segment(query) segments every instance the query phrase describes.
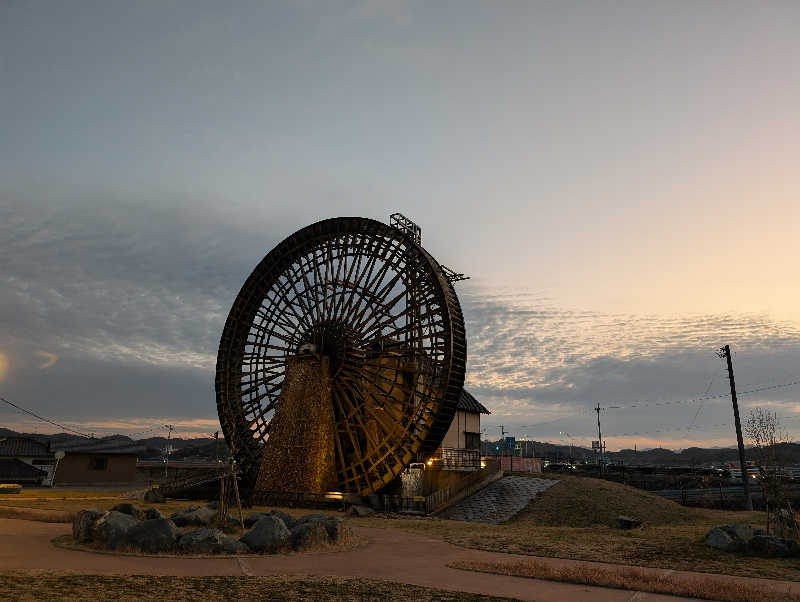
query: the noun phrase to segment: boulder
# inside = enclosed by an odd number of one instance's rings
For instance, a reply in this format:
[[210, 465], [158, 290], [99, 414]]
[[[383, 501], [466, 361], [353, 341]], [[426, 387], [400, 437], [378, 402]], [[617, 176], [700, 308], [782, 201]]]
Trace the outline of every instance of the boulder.
[[185, 532], [178, 541], [178, 547], [182, 552], [200, 554], [208, 554], [219, 553], [223, 551], [223, 539], [227, 537], [220, 531], [216, 529], [206, 528], [202, 528]]
[[253, 512], [244, 517], [244, 526], [248, 529], [261, 519], [271, 515], [266, 512]]
[[242, 536], [239, 540], [250, 548], [251, 551], [262, 553], [275, 553], [289, 545], [291, 540], [291, 534], [289, 530], [281, 519], [275, 516], [268, 516], [257, 521], [249, 531]]
[[127, 531], [126, 538], [126, 543], [145, 552], [152, 553], [168, 552], [173, 550], [177, 541], [178, 533], [176, 526], [171, 520], [163, 518], [154, 518], [139, 523], [133, 526]]
[[375, 512], [372, 508], [362, 505], [354, 505], [349, 509], [349, 514], [359, 517], [363, 517], [371, 515]]
[[291, 545], [294, 550], [305, 550], [325, 544], [329, 543], [330, 539], [327, 530], [322, 521], [311, 521], [298, 524], [291, 530]]
[[297, 519], [286, 513], [276, 509], [272, 509], [266, 514], [279, 518], [283, 521], [287, 528], [291, 530], [298, 522]]
[[95, 509], [85, 509], [79, 511], [73, 520], [72, 533], [74, 541], [78, 543], [87, 543], [92, 542], [94, 526], [97, 520], [103, 516], [103, 512]]
[[743, 545], [740, 540], [721, 527], [714, 527], [707, 533], [705, 540], [705, 545], [727, 552], [734, 552], [740, 550]]
[[165, 518], [163, 514], [156, 508], [151, 508], [144, 509], [143, 514], [143, 520], [148, 520]]
[[762, 556], [769, 557], [785, 557], [791, 554], [794, 542], [767, 535], [754, 535], [749, 543], [749, 548], [754, 552]]
[[102, 515], [96, 522], [91, 530], [93, 540], [98, 541], [103, 544], [106, 548], [115, 549], [125, 544], [128, 531], [141, 522], [131, 516], [117, 511], [109, 511]]
[[222, 541], [222, 551], [226, 554], [248, 554], [251, 550], [245, 543], [228, 536], [223, 536]]
[[615, 520], [614, 526], [619, 529], [623, 529], [627, 530], [640, 527], [643, 522], [637, 519], [626, 516], [618, 516]]
[[297, 524], [306, 522], [313, 521], [327, 520], [337, 518], [330, 515], [323, 514], [319, 513], [310, 514], [304, 515], [296, 519]]
[[189, 526], [207, 526], [212, 524], [217, 514], [217, 510], [209, 506], [190, 506], [183, 510], [175, 513], [170, 517], [178, 527]]
[[111, 510], [123, 513], [133, 517], [139, 520], [145, 520], [144, 512], [134, 504], [128, 502], [115, 505]]
[[720, 526], [720, 528], [728, 533], [732, 538], [737, 539], [744, 544], [748, 544], [755, 535], [763, 535], [767, 533], [762, 529], [753, 527], [749, 525], [733, 524]]
[[144, 501], [150, 503], [162, 503], [165, 501], [165, 497], [161, 494], [158, 488], [152, 488], [145, 492], [144, 497]]
[[342, 519], [335, 517], [329, 517], [328, 519], [317, 521], [320, 524], [326, 529], [331, 543], [341, 543], [345, 541], [349, 535], [349, 528], [346, 527]]

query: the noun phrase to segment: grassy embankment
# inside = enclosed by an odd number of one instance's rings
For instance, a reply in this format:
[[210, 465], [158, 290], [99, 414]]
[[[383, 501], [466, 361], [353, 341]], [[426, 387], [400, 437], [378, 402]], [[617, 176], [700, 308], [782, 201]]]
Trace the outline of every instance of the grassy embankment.
[[[730, 523], [764, 524], [764, 514], [756, 512], [738, 512], [688, 508], [641, 490], [597, 479], [566, 476], [531, 502], [528, 507], [507, 523], [494, 525], [449, 521], [367, 518], [353, 519], [353, 524], [375, 527], [391, 527], [404, 529], [443, 539], [460, 546], [514, 554], [576, 559], [651, 567], [800, 581], [800, 558], [769, 559], [726, 553], [705, 546], [702, 539], [712, 526]], [[618, 515], [627, 515], [645, 521], [642, 528], [625, 531], [612, 528], [611, 523]]]

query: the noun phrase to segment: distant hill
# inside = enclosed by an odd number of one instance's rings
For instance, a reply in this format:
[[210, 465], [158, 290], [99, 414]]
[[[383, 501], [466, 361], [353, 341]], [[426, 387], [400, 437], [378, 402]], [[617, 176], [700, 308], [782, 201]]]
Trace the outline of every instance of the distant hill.
[[[722, 448], [707, 448], [691, 447], [678, 452], [662, 448], [639, 450], [624, 449], [617, 452], [607, 452], [606, 456], [610, 462], [622, 461], [626, 465], [695, 466], [733, 462], [738, 462], [738, 452], [736, 447]], [[229, 451], [222, 436], [217, 445], [211, 437], [189, 438], [172, 437], [169, 442], [173, 450], [171, 457], [177, 459], [189, 457], [216, 458], [218, 453], [223, 459], [228, 457]], [[537, 456], [555, 460], [566, 460], [571, 456], [577, 460], [593, 461], [596, 457], [593, 451], [584, 447], [535, 442], [526, 442]], [[0, 427], [0, 437], [13, 436], [26, 436], [39, 441], [61, 445], [72, 444], [85, 440], [80, 436], [64, 433], [46, 435], [34, 433], [19, 433], [9, 429]], [[145, 446], [145, 452], [139, 457], [143, 459], [160, 459], [167, 444], [167, 437], [152, 437], [136, 440], [116, 434], [115, 439]], [[781, 445], [779, 453], [786, 464], [800, 464], [800, 444], [788, 443]], [[498, 453], [495, 448], [502, 443], [483, 441], [482, 452], [485, 456]]]
[[[174, 437], [169, 440], [169, 443], [173, 450], [171, 457], [177, 459], [195, 456], [209, 458], [216, 458], [217, 452], [217, 445], [214, 440], [206, 437], [185, 439], [178, 437]], [[46, 434], [32, 433], [21, 433], [5, 428], [0, 428], [0, 437], [17, 436], [24, 436], [38, 441], [56, 446], [65, 446], [77, 444], [86, 440], [86, 438], [67, 433]], [[153, 437], [135, 440], [125, 436], [115, 435], [114, 440], [122, 443], [127, 442], [145, 447], [145, 451], [140, 455], [140, 459], [160, 459], [168, 441], [165, 437]], [[220, 457], [224, 458], [228, 457], [228, 448], [222, 436], [218, 443]], [[100, 440], [106, 439], [97, 437]]]
[[[606, 452], [606, 456], [611, 463], [621, 461], [627, 465], [685, 466], [715, 464], [722, 464], [730, 462], [738, 463], [738, 451], [736, 447], [722, 448], [705, 448], [693, 447], [678, 451], [661, 448], [642, 450], [623, 449], [617, 452]], [[593, 450], [577, 446], [559, 445], [543, 442], [527, 442], [535, 451], [536, 457], [543, 457], [552, 460], [567, 460], [571, 454], [574, 459], [592, 461], [596, 457]], [[800, 444], [787, 443], [780, 445], [778, 453], [786, 464], [800, 464]], [[483, 442], [484, 455], [495, 455], [497, 445], [502, 449], [501, 441], [495, 442]]]

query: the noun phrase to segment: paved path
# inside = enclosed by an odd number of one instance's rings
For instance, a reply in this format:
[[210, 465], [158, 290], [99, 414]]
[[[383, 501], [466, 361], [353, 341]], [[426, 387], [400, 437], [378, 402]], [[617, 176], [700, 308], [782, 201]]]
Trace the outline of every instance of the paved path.
[[[0, 571], [50, 571], [86, 574], [137, 574], [191, 576], [234, 575], [305, 575], [350, 577], [380, 579], [429, 587], [528, 600], [561, 602], [590, 599], [594, 602], [674, 602], [683, 598], [531, 579], [479, 573], [448, 568], [447, 564], [460, 560], [485, 561], [530, 558], [461, 548], [442, 541], [394, 529], [355, 528], [356, 535], [366, 540], [366, 544], [347, 552], [328, 552], [236, 558], [180, 558], [112, 555], [70, 550], [54, 547], [50, 542], [53, 537], [71, 532], [71, 525], [8, 519], [0, 519]], [[575, 560], [539, 559], [555, 565], [574, 564]]]
[[557, 482], [556, 480], [533, 478], [526, 476], [505, 476], [444, 511], [440, 516], [447, 519], [474, 522], [480, 522], [497, 524], [508, 520], [527, 506], [531, 499]]

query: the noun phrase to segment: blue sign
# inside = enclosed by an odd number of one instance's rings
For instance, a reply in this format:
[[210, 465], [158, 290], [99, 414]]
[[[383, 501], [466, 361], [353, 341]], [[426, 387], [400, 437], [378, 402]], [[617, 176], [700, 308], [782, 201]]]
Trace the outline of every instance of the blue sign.
[[505, 437], [505, 447], [508, 449], [514, 449], [515, 447], [515, 437], [511, 436], [512, 437]]

